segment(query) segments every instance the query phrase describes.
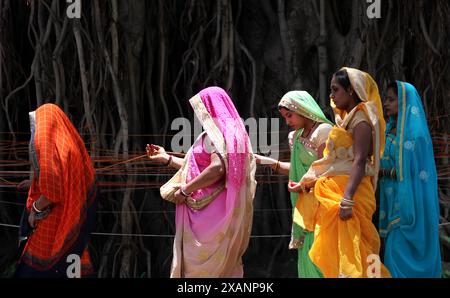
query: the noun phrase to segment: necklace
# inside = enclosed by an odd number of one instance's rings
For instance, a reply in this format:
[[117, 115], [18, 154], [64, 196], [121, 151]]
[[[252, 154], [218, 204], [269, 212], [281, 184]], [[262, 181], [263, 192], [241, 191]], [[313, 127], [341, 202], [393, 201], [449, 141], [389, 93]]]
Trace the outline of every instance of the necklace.
[[316, 126], [317, 122], [315, 120], [313, 124], [314, 125], [312, 125], [306, 134], [305, 133], [304, 135], [305, 131], [302, 132], [301, 137], [305, 138], [306, 140], [307, 136], [308, 138], [313, 128]]

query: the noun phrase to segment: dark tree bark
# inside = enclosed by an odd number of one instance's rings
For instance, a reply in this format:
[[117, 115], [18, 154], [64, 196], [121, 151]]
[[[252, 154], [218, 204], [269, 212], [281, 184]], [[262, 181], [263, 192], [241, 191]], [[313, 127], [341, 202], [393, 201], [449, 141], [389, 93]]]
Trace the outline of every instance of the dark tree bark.
[[[243, 118], [279, 117], [276, 105], [283, 94], [294, 89], [308, 90], [330, 117], [329, 84], [333, 72], [345, 65], [369, 71], [378, 83], [382, 94], [387, 83], [394, 79], [406, 80], [415, 85], [421, 94], [437, 150], [436, 161], [441, 176], [439, 182], [443, 221], [449, 221], [448, 136], [450, 105], [449, 83], [450, 3], [446, 0], [423, 1], [387, 0], [382, 2], [382, 18], [369, 20], [366, 13], [369, 4], [359, 0], [276, 0], [189, 0], [83, 1], [81, 20], [71, 20], [66, 17], [67, 3], [56, 0], [0, 0], [0, 141], [10, 144], [26, 143], [28, 135], [28, 112], [49, 101], [60, 104], [84, 137], [97, 167], [101, 166], [101, 158], [124, 160], [143, 153], [144, 145], [149, 142], [163, 145], [170, 151], [171, 121], [177, 117], [194, 117], [187, 99], [209, 85], [220, 85], [229, 92]], [[128, 175], [149, 171], [143, 163], [125, 164], [118, 175], [98, 176], [102, 181], [120, 183], [125, 186], [121, 191], [105, 188], [101, 196], [101, 209], [108, 212], [99, 214], [99, 231], [123, 234], [120, 236], [99, 236], [94, 239], [94, 259], [101, 277], [167, 276], [171, 265], [171, 239], [132, 237], [128, 234], [174, 234], [173, 207], [160, 200], [158, 187], [167, 177], [162, 169], [157, 176]], [[274, 176], [264, 168], [257, 172], [260, 182], [255, 200], [254, 235], [290, 234], [290, 202], [283, 178]], [[245, 258], [248, 276], [296, 276], [296, 254], [286, 249], [289, 238], [252, 239]], [[9, 149], [1, 152], [0, 160], [27, 160], [26, 152]], [[282, 124], [280, 143], [281, 158], [288, 159], [287, 128]], [[12, 222], [15, 216], [1, 208], [0, 222]], [[141, 190], [132, 188], [138, 182], [154, 183], [154, 188]], [[450, 228], [443, 227], [442, 235], [450, 235]], [[443, 261], [450, 262], [447, 249]], [[13, 193], [0, 196], [17, 198]], [[261, 265], [261, 258], [271, 260]]]

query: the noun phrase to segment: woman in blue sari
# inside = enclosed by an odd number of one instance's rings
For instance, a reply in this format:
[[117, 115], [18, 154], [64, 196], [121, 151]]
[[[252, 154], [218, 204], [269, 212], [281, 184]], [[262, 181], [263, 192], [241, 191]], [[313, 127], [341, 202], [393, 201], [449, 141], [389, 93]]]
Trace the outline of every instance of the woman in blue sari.
[[399, 81], [389, 84], [384, 105], [387, 117], [386, 144], [384, 153], [381, 161], [380, 182], [380, 236], [385, 238], [385, 246], [384, 263], [394, 277], [402, 278], [437, 277], [441, 277], [441, 262], [439, 240], [439, 204], [437, 188], [437, 176], [432, 143], [420, 97], [414, 86], [408, 83]]

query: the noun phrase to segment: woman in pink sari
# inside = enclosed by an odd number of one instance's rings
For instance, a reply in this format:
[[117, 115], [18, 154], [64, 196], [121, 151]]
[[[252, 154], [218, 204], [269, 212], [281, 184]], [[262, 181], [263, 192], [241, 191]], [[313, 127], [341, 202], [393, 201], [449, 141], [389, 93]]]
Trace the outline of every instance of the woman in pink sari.
[[255, 175], [256, 165], [252, 152], [250, 141], [244, 125], [232, 101], [223, 89], [216, 87], [208, 87], [189, 100], [205, 131], [197, 139], [183, 159], [168, 155], [162, 147], [154, 145], [147, 145], [147, 152], [150, 159], [179, 169], [176, 175], [180, 177], [179, 186], [173, 196], [173, 200], [176, 204], [176, 230], [174, 242], [171, 277], [243, 277], [242, 257], [248, 245], [251, 231], [253, 211], [252, 205], [256, 186]]

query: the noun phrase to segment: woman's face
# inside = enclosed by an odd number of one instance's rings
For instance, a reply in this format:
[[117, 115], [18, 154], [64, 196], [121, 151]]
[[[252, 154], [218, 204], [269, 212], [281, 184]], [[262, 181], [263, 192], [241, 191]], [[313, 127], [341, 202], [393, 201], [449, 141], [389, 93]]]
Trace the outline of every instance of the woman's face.
[[387, 90], [387, 94], [383, 103], [383, 107], [387, 116], [389, 117], [398, 115], [398, 98], [395, 92], [392, 88], [390, 88]]
[[304, 117], [292, 111], [282, 107], [279, 110], [283, 118], [285, 119], [286, 123], [291, 129], [296, 130], [304, 128], [306, 125], [307, 119]]
[[353, 100], [352, 96], [348, 93], [352, 92], [350, 90], [346, 90], [343, 86], [339, 84], [334, 75], [333, 77], [330, 86], [331, 93], [330, 96], [334, 103], [338, 109], [347, 110], [350, 105], [353, 101]]

